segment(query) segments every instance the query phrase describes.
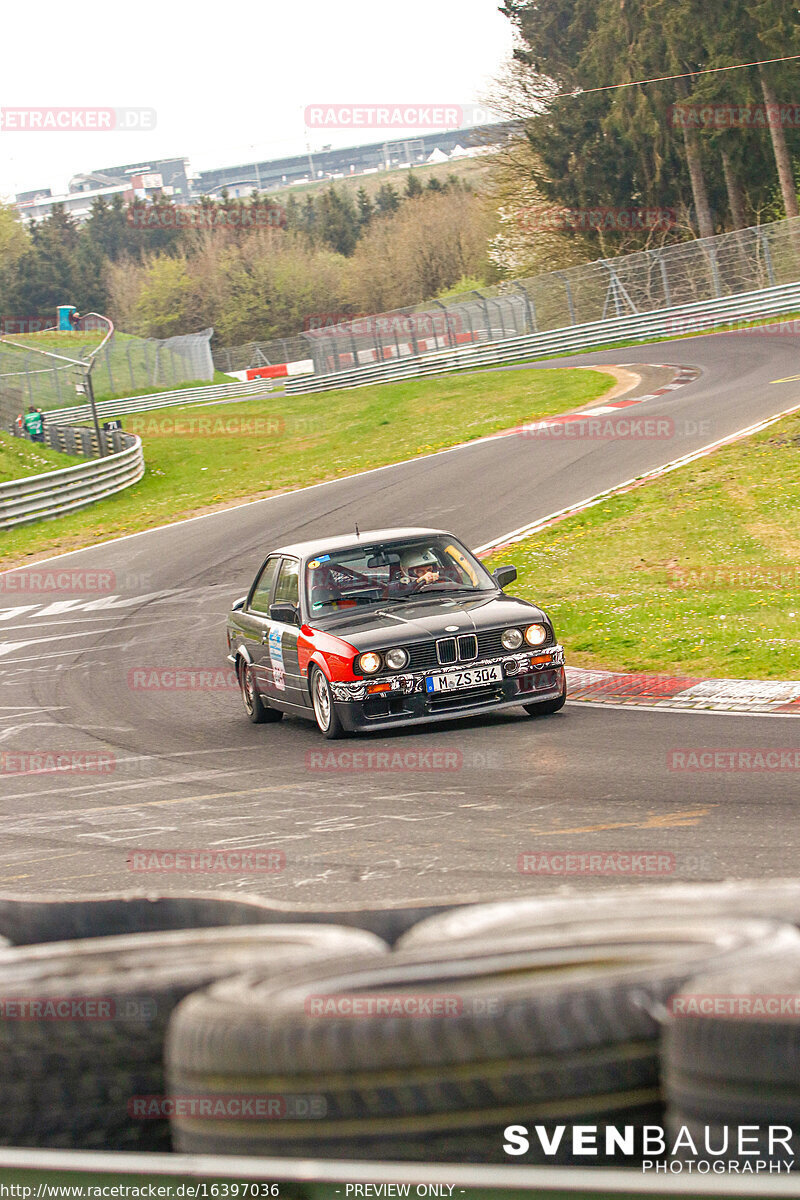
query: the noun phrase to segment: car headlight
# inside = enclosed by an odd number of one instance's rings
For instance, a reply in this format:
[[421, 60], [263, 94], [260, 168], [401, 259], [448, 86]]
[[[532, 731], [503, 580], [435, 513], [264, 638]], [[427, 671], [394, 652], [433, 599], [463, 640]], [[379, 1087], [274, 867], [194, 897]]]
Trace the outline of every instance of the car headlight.
[[409, 656], [406, 650], [401, 648], [395, 648], [388, 651], [385, 656], [387, 666], [393, 670], [399, 670], [405, 667], [409, 661]]
[[374, 652], [365, 652], [357, 657], [355, 661], [356, 672], [367, 675], [372, 675], [376, 673], [380, 670], [382, 664], [382, 660], [380, 655]]
[[504, 648], [508, 650], [515, 650], [521, 646], [523, 639], [522, 633], [519, 629], [514, 628], [503, 631], [501, 637], [501, 641]]
[[533, 646], [541, 646], [546, 640], [548, 635], [546, 627], [541, 624], [531, 624], [525, 631], [525, 638], [528, 643]]

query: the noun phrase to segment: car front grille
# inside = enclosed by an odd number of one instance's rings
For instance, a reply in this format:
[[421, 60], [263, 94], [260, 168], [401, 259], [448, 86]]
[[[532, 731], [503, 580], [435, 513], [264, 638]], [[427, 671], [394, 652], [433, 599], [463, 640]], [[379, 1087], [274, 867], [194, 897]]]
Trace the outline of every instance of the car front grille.
[[478, 652], [478, 638], [471, 634], [457, 637], [440, 639], [436, 642], [437, 659], [440, 665], [446, 666], [461, 662], [471, 661], [477, 658]]
[[[471, 634], [410, 644], [405, 647], [410, 657], [408, 669], [415, 672], [427, 672], [440, 667], [446, 667], [478, 659], [505, 657], [510, 653], [502, 645], [501, 637], [504, 627], [479, 631], [477, 635]], [[547, 647], [553, 644], [553, 636], [548, 636], [543, 646]], [[521, 651], [532, 650], [523, 643]]]

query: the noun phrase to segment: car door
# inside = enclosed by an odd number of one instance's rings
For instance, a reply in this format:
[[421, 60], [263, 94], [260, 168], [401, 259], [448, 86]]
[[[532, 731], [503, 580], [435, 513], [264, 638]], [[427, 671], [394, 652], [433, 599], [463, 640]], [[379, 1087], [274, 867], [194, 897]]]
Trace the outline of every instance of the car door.
[[268, 644], [270, 628], [270, 606], [281, 561], [281, 555], [272, 555], [267, 560], [252, 587], [244, 608], [237, 622], [243, 644], [253, 665], [256, 687], [261, 694], [269, 695], [269, 676], [270, 662]]
[[[304, 681], [301, 677], [298, 654], [299, 618], [299, 560], [289, 556], [283, 556], [270, 606], [269, 632], [266, 645], [269, 662], [266, 670], [269, 699], [303, 710], [308, 707], [304, 699]], [[298, 614], [297, 620], [287, 619], [290, 615], [289, 607]]]

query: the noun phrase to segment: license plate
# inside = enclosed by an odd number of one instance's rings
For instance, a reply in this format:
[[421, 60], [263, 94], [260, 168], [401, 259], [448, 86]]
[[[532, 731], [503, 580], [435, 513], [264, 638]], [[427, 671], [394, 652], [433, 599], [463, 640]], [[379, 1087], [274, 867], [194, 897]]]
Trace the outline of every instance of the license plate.
[[500, 664], [490, 666], [469, 668], [464, 670], [433, 675], [426, 678], [426, 689], [428, 693], [453, 691], [458, 689], [476, 687], [489, 683], [502, 681], [503, 677], [502, 668]]

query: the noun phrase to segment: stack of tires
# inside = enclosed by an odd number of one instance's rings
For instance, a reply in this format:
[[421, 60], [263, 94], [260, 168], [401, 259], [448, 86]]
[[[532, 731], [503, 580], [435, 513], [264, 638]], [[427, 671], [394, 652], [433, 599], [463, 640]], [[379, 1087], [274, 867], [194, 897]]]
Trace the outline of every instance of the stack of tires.
[[[792, 1158], [774, 1128], [800, 1121], [800, 883], [649, 887], [485, 904], [304, 914], [245, 897], [114, 898], [84, 901], [0, 899], [0, 932], [17, 945], [0, 946], [0, 1067], [5, 1089], [0, 1138], [3, 1144], [121, 1149], [175, 1149], [184, 1152], [431, 1162], [623, 1164], [642, 1161], [644, 1127], [665, 1125], [680, 1144], [680, 1156]], [[575, 1154], [574, 1126], [596, 1127], [595, 1154]], [[631, 1142], [606, 1148], [605, 1130], [631, 1130]], [[740, 1145], [740, 1125], [758, 1125], [755, 1141]], [[518, 1160], [522, 1142], [507, 1133], [512, 1125], [532, 1131]]]

